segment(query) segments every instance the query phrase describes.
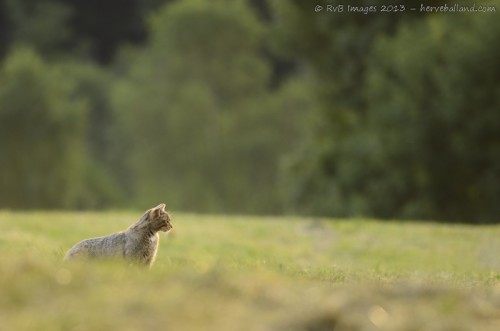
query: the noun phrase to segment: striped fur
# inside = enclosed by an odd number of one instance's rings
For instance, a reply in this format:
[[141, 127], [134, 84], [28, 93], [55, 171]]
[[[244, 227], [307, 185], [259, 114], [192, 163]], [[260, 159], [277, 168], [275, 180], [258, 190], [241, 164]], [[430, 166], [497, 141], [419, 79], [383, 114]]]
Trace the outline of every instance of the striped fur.
[[149, 210], [135, 223], [126, 230], [103, 237], [93, 238], [84, 240], [78, 243], [69, 250], [65, 256], [65, 260], [72, 260], [84, 258], [123, 258], [131, 263], [151, 266], [156, 258], [159, 242], [159, 238], [158, 231], [169, 232], [172, 228], [169, 215], [165, 210], [165, 204], [161, 204], [156, 207]]

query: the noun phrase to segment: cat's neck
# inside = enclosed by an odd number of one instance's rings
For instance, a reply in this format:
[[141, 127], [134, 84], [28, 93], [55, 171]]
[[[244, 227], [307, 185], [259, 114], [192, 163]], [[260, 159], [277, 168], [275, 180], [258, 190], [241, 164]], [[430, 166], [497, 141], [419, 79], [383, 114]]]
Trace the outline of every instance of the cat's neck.
[[128, 228], [127, 231], [128, 232], [135, 235], [135, 236], [146, 237], [152, 237], [156, 235], [157, 231], [153, 229], [150, 222], [149, 221], [149, 211], [148, 211], [135, 223]]

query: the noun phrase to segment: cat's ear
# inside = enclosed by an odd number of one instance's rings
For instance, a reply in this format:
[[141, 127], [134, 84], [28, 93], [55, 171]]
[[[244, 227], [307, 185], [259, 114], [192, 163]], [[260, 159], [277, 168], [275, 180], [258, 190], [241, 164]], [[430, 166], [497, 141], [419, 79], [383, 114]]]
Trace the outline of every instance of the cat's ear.
[[151, 214], [154, 218], [158, 218], [162, 213], [163, 212], [165, 212], [165, 209], [166, 205], [162, 203], [162, 204], [159, 205], [151, 210]]

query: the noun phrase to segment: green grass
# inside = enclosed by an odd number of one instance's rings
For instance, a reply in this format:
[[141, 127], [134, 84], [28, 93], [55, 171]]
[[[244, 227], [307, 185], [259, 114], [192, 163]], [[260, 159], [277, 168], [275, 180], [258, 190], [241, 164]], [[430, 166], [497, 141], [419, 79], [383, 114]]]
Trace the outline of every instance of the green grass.
[[371, 220], [345, 220], [212, 216], [172, 214], [174, 230], [168, 237], [162, 233], [157, 261], [151, 270], [129, 267], [114, 261], [65, 264], [61, 261], [66, 250], [82, 239], [109, 234], [124, 229], [140, 216], [141, 212], [78, 213], [24, 213], [0, 212], [0, 330], [329, 330], [500, 330], [500, 226], [443, 225], [427, 223], [382, 222]]

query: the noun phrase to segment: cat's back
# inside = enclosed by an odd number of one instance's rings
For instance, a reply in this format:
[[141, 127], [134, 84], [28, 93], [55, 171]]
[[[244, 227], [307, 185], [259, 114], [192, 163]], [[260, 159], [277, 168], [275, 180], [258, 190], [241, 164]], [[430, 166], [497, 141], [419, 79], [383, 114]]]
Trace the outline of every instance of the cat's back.
[[71, 248], [66, 255], [66, 260], [78, 257], [83, 257], [98, 258], [102, 257], [106, 258], [111, 257], [122, 257], [124, 253], [124, 249], [127, 239], [125, 232], [119, 232], [106, 236], [87, 239], [78, 243]]
[[89, 257], [105, 257], [122, 256], [123, 254], [125, 244], [127, 240], [126, 234], [123, 232], [118, 232], [108, 236], [88, 239], [87, 246], [89, 250]]

